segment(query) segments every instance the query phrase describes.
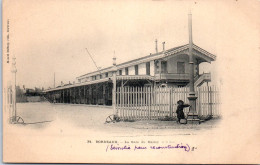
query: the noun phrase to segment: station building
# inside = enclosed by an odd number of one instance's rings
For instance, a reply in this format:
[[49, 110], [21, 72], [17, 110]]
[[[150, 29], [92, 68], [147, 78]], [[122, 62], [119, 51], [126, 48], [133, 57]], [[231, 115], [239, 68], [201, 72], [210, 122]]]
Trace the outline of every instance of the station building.
[[[152, 54], [136, 59], [92, 72], [77, 77], [77, 82], [73, 84], [63, 84], [55, 88], [45, 90], [46, 97], [50, 102], [54, 102], [76, 104], [108, 105], [112, 105], [112, 80], [113, 72], [116, 72], [116, 83], [117, 87], [130, 86], [163, 86], [184, 87], [189, 85], [189, 44], [188, 44], [165, 50], [164, 49], [160, 52], [156, 51], [156, 53]], [[210, 73], [199, 74], [199, 65], [204, 62], [210, 63], [216, 60], [216, 56], [194, 44], [193, 43], [194, 66], [194, 70], [195, 86], [199, 86], [206, 82], [212, 81]], [[157, 51], [157, 44], [156, 49]]]

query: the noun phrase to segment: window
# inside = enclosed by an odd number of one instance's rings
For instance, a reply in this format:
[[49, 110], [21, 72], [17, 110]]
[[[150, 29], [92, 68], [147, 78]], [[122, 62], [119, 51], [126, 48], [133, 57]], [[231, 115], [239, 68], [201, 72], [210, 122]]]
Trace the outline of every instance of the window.
[[185, 63], [183, 62], [177, 62], [177, 73], [180, 74], [184, 74], [185, 72]]
[[102, 75], [100, 73], [100, 79], [102, 79]]
[[150, 75], [150, 62], [147, 62], [146, 65], [146, 75]]
[[135, 75], [138, 75], [138, 65], [135, 65]]
[[129, 67], [125, 68], [125, 75], [128, 75], [128, 68]]
[[167, 73], [167, 61], [161, 61], [161, 73]]
[[157, 59], [155, 62], [155, 73], [159, 73], [159, 61]]
[[122, 70], [119, 70], [119, 75], [122, 75]]
[[108, 72], [106, 72], [105, 75], [105, 77], [108, 77]]
[[92, 80], [96, 80], [96, 76], [94, 76], [93, 75]]

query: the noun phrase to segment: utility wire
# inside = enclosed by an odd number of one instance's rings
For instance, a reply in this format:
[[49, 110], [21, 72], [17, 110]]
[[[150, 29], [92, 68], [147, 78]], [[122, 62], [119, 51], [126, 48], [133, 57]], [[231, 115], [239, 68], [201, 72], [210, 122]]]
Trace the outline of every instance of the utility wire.
[[87, 52], [91, 58], [97, 69], [100, 73], [101, 74], [100, 70], [96, 64], [94, 60], [89, 52], [87, 48], [86, 49]]

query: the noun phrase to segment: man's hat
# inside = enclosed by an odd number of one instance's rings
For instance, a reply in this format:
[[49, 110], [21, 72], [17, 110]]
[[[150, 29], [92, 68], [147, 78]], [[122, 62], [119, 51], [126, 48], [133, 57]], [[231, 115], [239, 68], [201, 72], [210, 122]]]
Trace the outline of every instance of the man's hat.
[[178, 104], [182, 102], [184, 105], [184, 101], [180, 100], [176, 103]]

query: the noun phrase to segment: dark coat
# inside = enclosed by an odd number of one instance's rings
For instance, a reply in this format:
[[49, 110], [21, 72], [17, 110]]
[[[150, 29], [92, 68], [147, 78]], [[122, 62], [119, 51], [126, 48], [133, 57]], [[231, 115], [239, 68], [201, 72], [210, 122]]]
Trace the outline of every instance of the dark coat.
[[182, 119], [186, 118], [185, 117], [183, 110], [183, 108], [188, 107], [190, 106], [188, 104], [184, 104], [182, 105], [178, 105], [177, 108], [176, 112], [177, 114], [177, 118]]

